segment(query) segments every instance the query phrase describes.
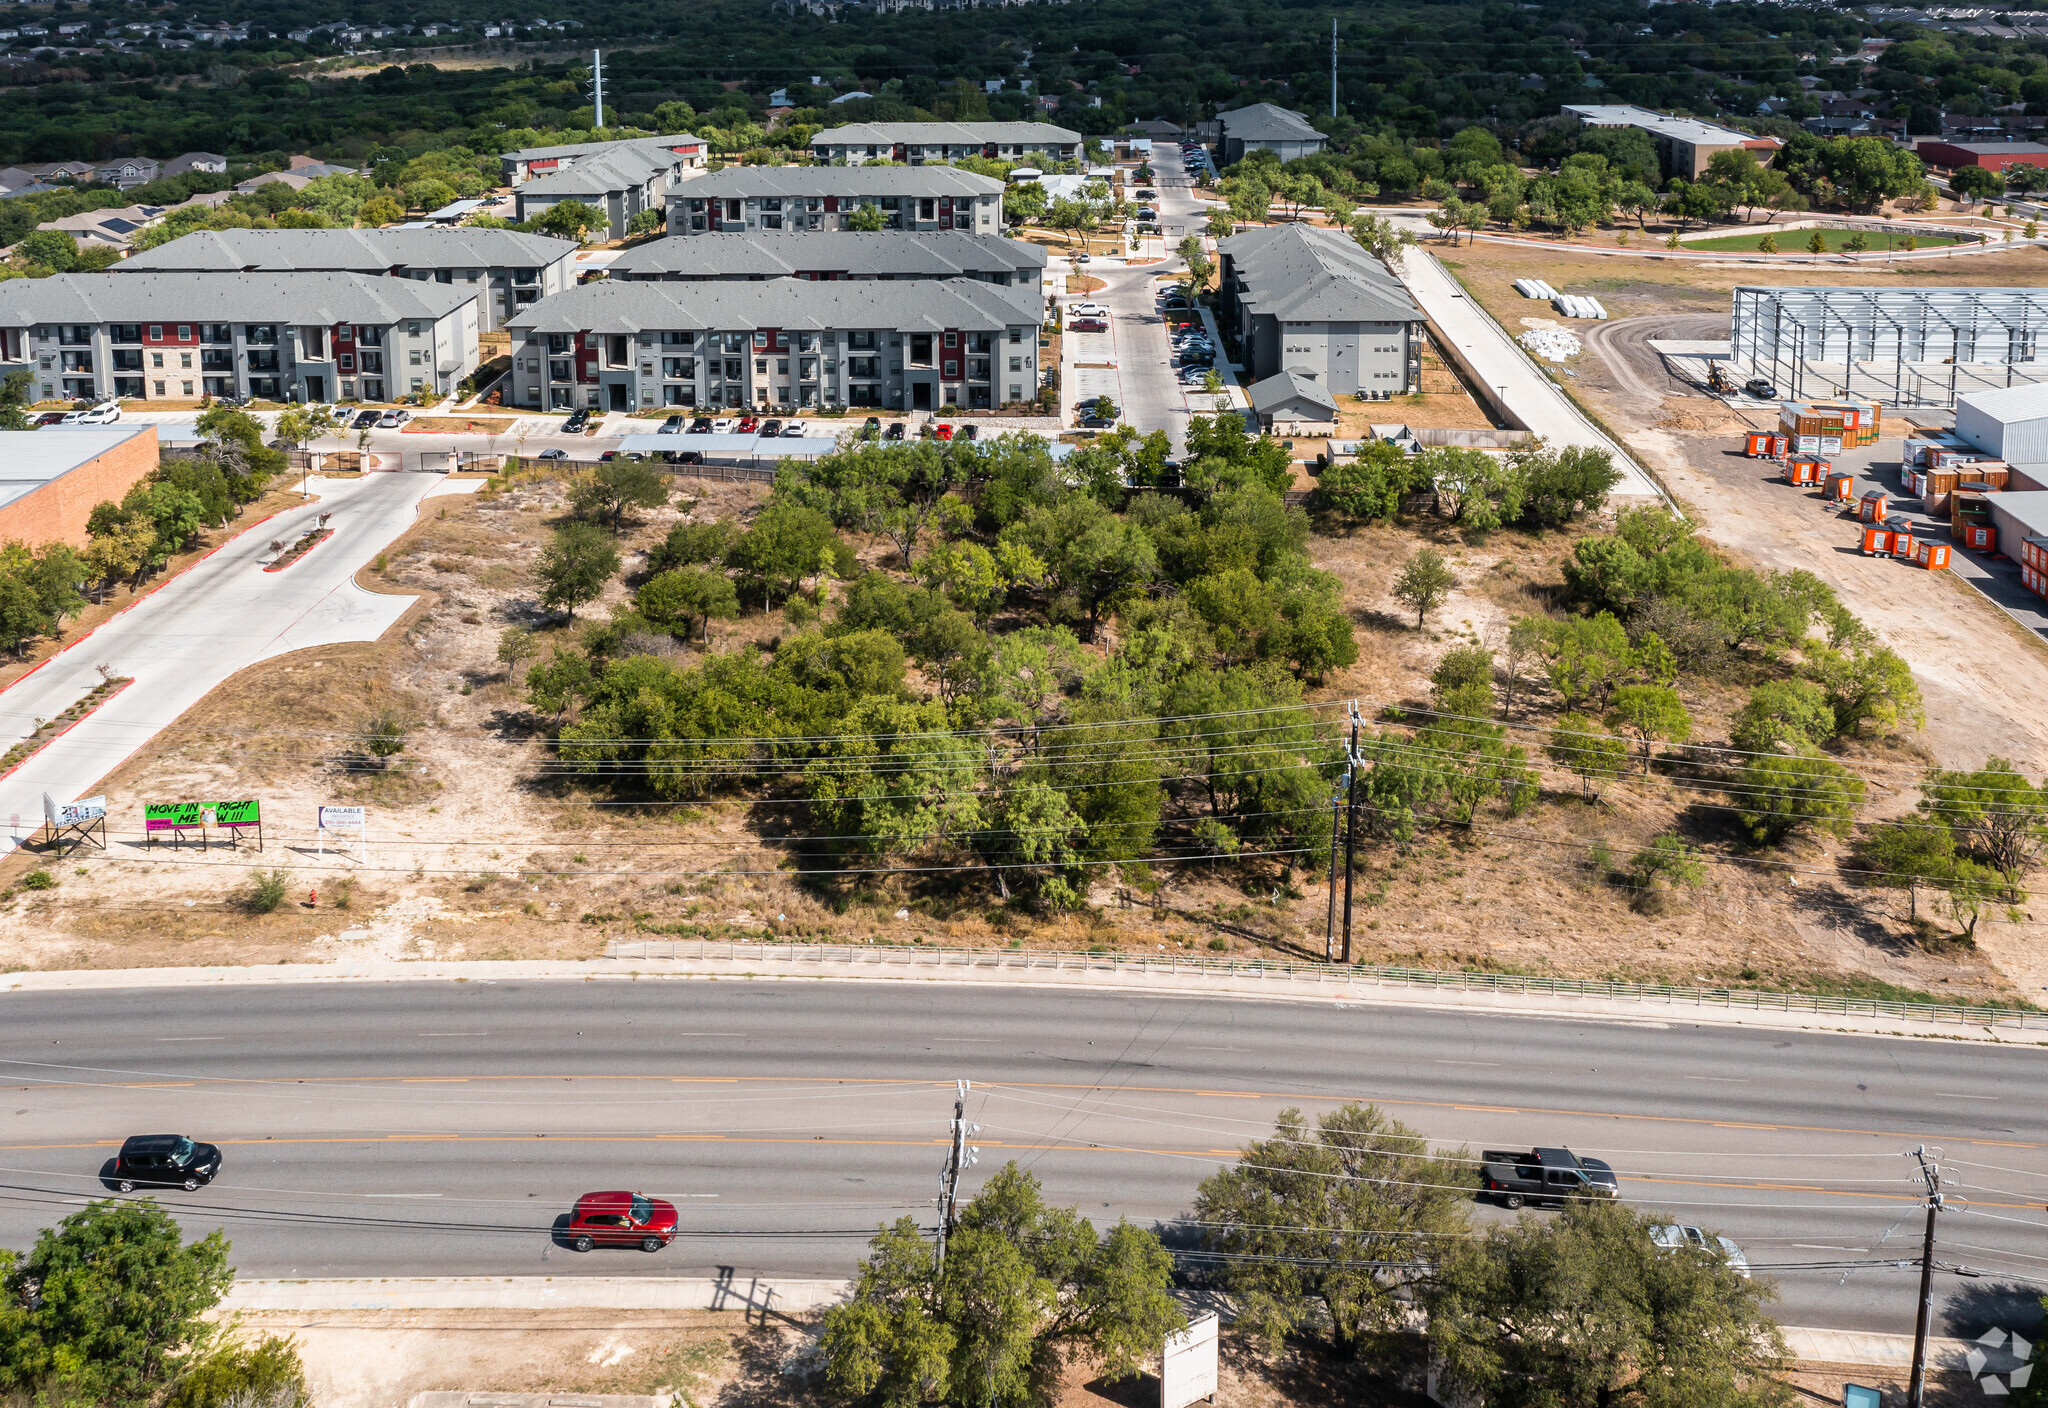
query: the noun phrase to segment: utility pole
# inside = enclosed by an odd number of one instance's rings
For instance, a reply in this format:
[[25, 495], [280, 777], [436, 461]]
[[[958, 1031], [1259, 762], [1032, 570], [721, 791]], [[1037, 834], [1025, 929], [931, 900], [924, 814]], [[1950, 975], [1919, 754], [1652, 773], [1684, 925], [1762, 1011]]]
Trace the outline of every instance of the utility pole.
[[593, 86], [594, 110], [594, 126], [599, 129], [604, 128], [604, 107], [601, 51], [593, 50]]
[[1358, 735], [1360, 718], [1355, 700], [1351, 705], [1350, 719], [1351, 731], [1347, 754], [1349, 765], [1346, 782], [1345, 867], [1342, 961], [1348, 966], [1352, 960], [1353, 879], [1355, 850], [1356, 813], [1356, 784], [1361, 762], [1358, 755]]
[[1931, 1152], [1924, 1145], [1916, 1148], [1915, 1155], [1928, 1191], [1914, 1351], [1910, 1379], [1908, 1408], [1923, 1408], [1927, 1340], [1931, 1315], [1931, 1275], [1933, 1270], [1936, 1214], [1943, 1208], [1943, 1196], [1940, 1191], [1939, 1148]]
[[1350, 773], [1347, 765], [1347, 772], [1337, 781], [1337, 790], [1331, 796], [1332, 818], [1332, 833], [1329, 874], [1328, 911], [1326, 921], [1326, 963], [1334, 960], [1337, 890], [1337, 871], [1341, 824], [1341, 811], [1350, 782]]
[[1333, 119], [1338, 115], [1337, 37], [1337, 20], [1333, 15], [1331, 37], [1331, 100], [1330, 114]]
[[967, 1136], [980, 1130], [978, 1125], [970, 1125], [965, 1118], [964, 1101], [972, 1082], [959, 1079], [954, 1116], [949, 1127], [953, 1136], [945, 1169], [940, 1176], [941, 1194], [937, 1202], [940, 1215], [934, 1267], [935, 1279], [942, 1275], [948, 1238], [956, 1223], [957, 1191], [959, 1177], [964, 1167], [970, 1167], [977, 1163], [979, 1150], [966, 1144]]

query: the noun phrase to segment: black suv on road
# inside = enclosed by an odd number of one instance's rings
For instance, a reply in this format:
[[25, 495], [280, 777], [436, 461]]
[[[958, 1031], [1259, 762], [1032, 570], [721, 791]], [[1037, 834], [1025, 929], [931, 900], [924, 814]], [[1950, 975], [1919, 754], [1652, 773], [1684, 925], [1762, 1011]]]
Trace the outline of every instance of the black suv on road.
[[222, 1157], [218, 1146], [198, 1142], [181, 1135], [131, 1136], [125, 1140], [115, 1161], [112, 1177], [121, 1192], [132, 1192], [137, 1185], [177, 1186], [191, 1192], [212, 1181], [219, 1169]]

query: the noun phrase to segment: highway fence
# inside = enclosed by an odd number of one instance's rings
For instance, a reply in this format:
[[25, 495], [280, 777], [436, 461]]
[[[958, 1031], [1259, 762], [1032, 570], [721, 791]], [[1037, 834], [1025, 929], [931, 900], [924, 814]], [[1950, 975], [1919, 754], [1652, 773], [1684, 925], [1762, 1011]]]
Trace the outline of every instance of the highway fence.
[[610, 941], [605, 957], [618, 961], [661, 960], [778, 964], [842, 964], [851, 966], [1079, 972], [1312, 982], [1351, 989], [1400, 988], [1599, 999], [1654, 1005], [1883, 1018], [1964, 1026], [2048, 1030], [2048, 1011], [1929, 1003], [1745, 989], [1706, 988], [1386, 966], [1329, 964], [1275, 960], [1214, 959], [1170, 954], [960, 948], [894, 943], [863, 945], [696, 940]]

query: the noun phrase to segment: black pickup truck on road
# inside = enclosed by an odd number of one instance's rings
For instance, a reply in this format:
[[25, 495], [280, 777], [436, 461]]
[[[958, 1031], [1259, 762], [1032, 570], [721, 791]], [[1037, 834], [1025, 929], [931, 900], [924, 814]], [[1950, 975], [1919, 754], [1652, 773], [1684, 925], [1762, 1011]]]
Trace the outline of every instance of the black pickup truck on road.
[[1540, 1148], [1522, 1151], [1485, 1150], [1482, 1155], [1482, 1192], [1512, 1210], [1529, 1203], [1562, 1202], [1576, 1198], [1619, 1197], [1618, 1181], [1610, 1165], [1598, 1159], [1582, 1158], [1566, 1148]]

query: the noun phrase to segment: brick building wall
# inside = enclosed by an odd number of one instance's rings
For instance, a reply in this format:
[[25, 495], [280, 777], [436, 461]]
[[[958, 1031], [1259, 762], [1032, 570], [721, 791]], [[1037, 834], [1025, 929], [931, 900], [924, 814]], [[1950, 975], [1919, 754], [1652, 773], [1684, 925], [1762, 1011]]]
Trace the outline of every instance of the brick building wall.
[[[131, 487], [159, 465], [160, 453], [156, 428], [152, 425], [0, 508], [0, 541], [19, 540], [34, 546], [59, 540], [81, 550], [88, 542], [86, 523], [93, 506], [105, 500], [121, 501]], [[47, 430], [33, 433], [46, 436], [69, 435], [67, 431]]]

